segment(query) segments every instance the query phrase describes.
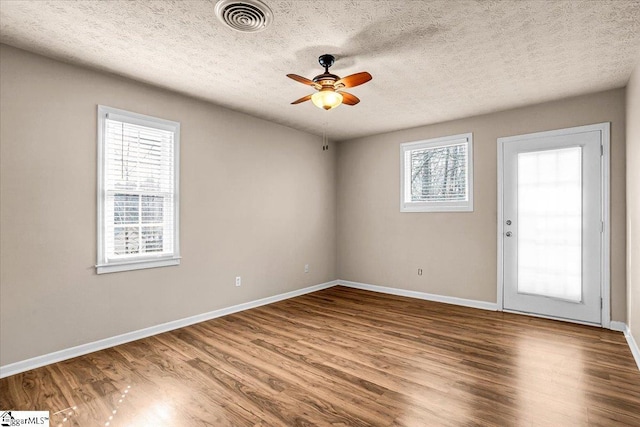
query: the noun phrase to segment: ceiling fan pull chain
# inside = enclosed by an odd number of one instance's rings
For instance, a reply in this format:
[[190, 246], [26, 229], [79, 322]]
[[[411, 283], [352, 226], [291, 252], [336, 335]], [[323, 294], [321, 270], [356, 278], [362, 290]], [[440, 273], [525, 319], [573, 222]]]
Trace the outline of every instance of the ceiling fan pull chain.
[[329, 125], [329, 118], [327, 114], [326, 118], [323, 133], [323, 151], [325, 151], [329, 150], [329, 140], [326, 133]]
[[[329, 127], [329, 121], [331, 116], [328, 113], [326, 116], [325, 129], [328, 129]], [[326, 149], [329, 150], [329, 138], [327, 134], [326, 141]], [[325, 132], [326, 134], [326, 131]]]
[[322, 150], [325, 151], [326, 151], [327, 147], [326, 142], [326, 124], [324, 128], [323, 127], [322, 142]]

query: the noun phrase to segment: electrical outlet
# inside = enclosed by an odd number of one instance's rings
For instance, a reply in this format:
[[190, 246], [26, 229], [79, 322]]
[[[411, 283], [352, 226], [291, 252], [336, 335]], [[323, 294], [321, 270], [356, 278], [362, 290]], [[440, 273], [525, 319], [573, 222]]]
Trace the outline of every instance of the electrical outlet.
[[237, 276], [235, 280], [235, 286], [237, 287], [241, 286], [241, 276]]
[[423, 270], [420, 268], [418, 268], [418, 276], [422, 276]]
[[307, 273], [309, 273], [309, 264], [305, 264], [304, 268], [304, 272]]

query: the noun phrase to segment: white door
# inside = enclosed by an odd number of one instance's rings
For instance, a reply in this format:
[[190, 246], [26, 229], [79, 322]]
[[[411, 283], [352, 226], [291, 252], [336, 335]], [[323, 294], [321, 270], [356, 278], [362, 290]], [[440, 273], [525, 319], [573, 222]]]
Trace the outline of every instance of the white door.
[[502, 191], [501, 233], [503, 292], [503, 309], [594, 324], [602, 324], [602, 291], [604, 212], [602, 153], [604, 131], [608, 135], [608, 124], [604, 124], [499, 139], [502, 161], [501, 179]]

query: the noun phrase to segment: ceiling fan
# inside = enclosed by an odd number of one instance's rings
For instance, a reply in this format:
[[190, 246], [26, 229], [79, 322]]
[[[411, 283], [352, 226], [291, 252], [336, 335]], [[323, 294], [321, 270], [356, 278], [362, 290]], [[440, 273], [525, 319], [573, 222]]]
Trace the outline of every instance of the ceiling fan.
[[341, 78], [339, 76], [329, 73], [329, 68], [334, 64], [335, 60], [334, 56], [329, 54], [324, 54], [319, 57], [319, 64], [326, 69], [324, 73], [317, 75], [311, 80], [295, 74], [287, 74], [288, 77], [301, 83], [314, 87], [318, 92], [303, 97], [290, 104], [298, 104], [310, 100], [318, 107], [327, 110], [333, 109], [343, 103], [347, 105], [356, 105], [361, 99], [341, 89], [354, 87], [365, 83], [371, 80], [372, 76], [367, 72], [362, 72], [354, 74]]

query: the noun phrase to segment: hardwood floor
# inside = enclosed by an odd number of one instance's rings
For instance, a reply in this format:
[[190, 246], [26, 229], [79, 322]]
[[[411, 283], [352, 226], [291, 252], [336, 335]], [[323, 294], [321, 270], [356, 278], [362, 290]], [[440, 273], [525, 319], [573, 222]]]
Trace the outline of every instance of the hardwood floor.
[[498, 312], [490, 312], [339, 287], [333, 288], [228, 316], [47, 366], [0, 380], [0, 409], [52, 411], [51, 426], [466, 426], [521, 426], [626, 425], [640, 426], [640, 373], [622, 334], [608, 330]]

